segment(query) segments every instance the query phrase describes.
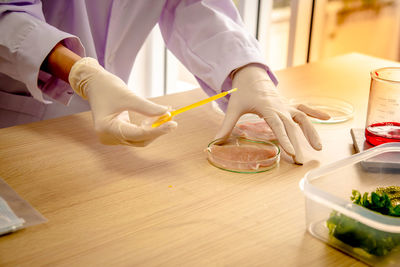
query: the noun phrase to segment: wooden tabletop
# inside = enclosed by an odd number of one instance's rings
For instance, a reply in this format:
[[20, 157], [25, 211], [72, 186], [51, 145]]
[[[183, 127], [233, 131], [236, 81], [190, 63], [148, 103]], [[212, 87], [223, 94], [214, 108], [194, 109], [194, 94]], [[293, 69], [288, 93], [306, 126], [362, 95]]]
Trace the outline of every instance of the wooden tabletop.
[[[364, 266], [364, 264], [314, 238], [306, 231], [304, 197], [299, 187], [299, 182], [306, 172], [321, 165], [346, 157], [354, 153], [350, 133], [352, 127], [364, 127], [370, 79], [369, 73], [372, 69], [400, 64], [359, 54], [350, 54], [320, 62], [278, 71], [279, 89], [287, 97], [318, 95], [338, 97], [352, 103], [355, 108], [354, 118], [348, 122], [328, 125], [314, 124], [322, 138], [323, 151], [315, 152], [304, 142], [305, 165], [297, 166], [283, 158], [278, 168], [260, 174], [237, 174], [217, 169], [207, 162], [204, 150], [216, 133], [223, 117], [213, 110], [209, 104], [176, 116], [179, 126], [174, 133], [161, 137], [147, 147], [104, 146], [99, 143], [93, 130], [91, 116], [88, 112], [35, 123], [0, 129], [0, 176], [20, 195], [48, 219], [47, 223], [30, 227], [0, 238], [0, 266], [36, 266], [40, 265], [77, 266], [340, 266]], [[204, 98], [205, 94], [199, 89], [157, 98], [155, 102], [181, 107]]]

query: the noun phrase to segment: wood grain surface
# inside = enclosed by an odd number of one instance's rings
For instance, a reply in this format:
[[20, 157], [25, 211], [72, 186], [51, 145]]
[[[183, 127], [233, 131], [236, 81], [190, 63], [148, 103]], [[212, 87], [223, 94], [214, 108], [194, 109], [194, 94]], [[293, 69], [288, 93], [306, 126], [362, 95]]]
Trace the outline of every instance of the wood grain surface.
[[[286, 157], [282, 157], [279, 167], [267, 172], [256, 174], [237, 174], [217, 169], [207, 162], [204, 150], [215, 135], [223, 119], [209, 104], [176, 116], [179, 126], [176, 131], [158, 139], [147, 147], [105, 146], [99, 143], [93, 129], [91, 114], [87, 112], [35, 123], [0, 129], [0, 176], [20, 195], [48, 219], [47, 223], [33, 226], [0, 238], [0, 266], [258, 266], [364, 266], [364, 264], [314, 238], [306, 231], [304, 197], [299, 187], [299, 182], [306, 172], [321, 165], [346, 157], [354, 153], [350, 133], [351, 127], [364, 127], [370, 79], [369, 73], [372, 69], [399, 64], [359, 54], [350, 54], [320, 62], [278, 71], [279, 89], [286, 97], [321, 95], [342, 98], [353, 104], [355, 108], [354, 118], [348, 122], [329, 125], [314, 124], [321, 136], [323, 148], [320, 152], [315, 151], [304, 141], [305, 164], [301, 166], [294, 165]], [[200, 89], [156, 98], [155, 102], [169, 105], [178, 108], [207, 97]]]

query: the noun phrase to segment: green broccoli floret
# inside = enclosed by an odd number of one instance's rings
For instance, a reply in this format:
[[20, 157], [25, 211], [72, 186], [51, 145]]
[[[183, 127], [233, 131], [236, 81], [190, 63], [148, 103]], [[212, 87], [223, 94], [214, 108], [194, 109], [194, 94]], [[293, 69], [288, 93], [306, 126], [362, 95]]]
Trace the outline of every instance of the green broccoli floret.
[[[389, 253], [392, 249], [400, 244], [400, 234], [389, 233], [372, 228], [353, 219], [334, 211], [333, 210], [330, 217], [327, 221], [327, 225], [330, 235], [355, 248], [360, 248], [372, 255], [383, 256]], [[351, 199], [355, 205], [356, 204], [382, 214], [396, 217], [400, 217], [400, 206], [398, 203], [400, 200], [400, 187], [394, 186], [383, 188], [379, 188], [374, 192], [361, 194], [359, 191], [353, 189]]]

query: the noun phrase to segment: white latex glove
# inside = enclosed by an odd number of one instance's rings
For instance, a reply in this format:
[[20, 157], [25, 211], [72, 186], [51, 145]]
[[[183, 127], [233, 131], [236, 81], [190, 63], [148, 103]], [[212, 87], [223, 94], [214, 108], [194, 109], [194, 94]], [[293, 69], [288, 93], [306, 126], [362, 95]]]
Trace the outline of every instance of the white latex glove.
[[232, 82], [233, 88], [239, 88], [236, 92], [231, 95], [224, 120], [220, 131], [217, 133], [216, 138], [228, 138], [233, 128], [240, 117], [246, 113], [254, 113], [264, 119], [273, 131], [284, 151], [292, 157], [295, 163], [299, 164], [303, 164], [303, 156], [298, 138], [299, 131], [296, 122], [300, 127], [308, 141], [314, 149], [321, 151], [322, 147], [319, 136], [307, 116], [308, 115], [321, 119], [329, 119], [329, 115], [325, 113], [311, 108], [304, 105], [300, 105], [296, 108], [287, 105], [284, 100], [279, 94], [274, 84], [265, 70], [254, 65], [248, 65], [239, 70], [235, 75]]
[[177, 127], [177, 123], [173, 121], [166, 122], [160, 126], [155, 128], [139, 126], [130, 122], [128, 112], [129, 111], [140, 113], [147, 116], [160, 116], [166, 113], [169, 109], [165, 106], [159, 105], [134, 94], [121, 79], [107, 71], [95, 60], [95, 59], [86, 57], [81, 59], [74, 64], [69, 75], [69, 82], [74, 91], [82, 97], [88, 100], [91, 107], [95, 130], [102, 144], [115, 145], [119, 144], [137, 146], [145, 146], [161, 135], [168, 133]]

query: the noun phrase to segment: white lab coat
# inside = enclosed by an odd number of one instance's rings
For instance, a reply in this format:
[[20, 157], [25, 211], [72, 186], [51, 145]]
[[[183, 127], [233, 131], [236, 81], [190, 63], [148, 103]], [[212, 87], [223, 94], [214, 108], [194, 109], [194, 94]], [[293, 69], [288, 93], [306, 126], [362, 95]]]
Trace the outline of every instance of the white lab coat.
[[230, 72], [236, 68], [252, 62], [262, 64], [276, 83], [276, 78], [266, 65], [255, 38], [245, 31], [239, 14], [230, 0], [109, 0], [79, 0], [15, 1], [0, 5], [0, 127], [2, 127], [70, 114], [88, 109], [88, 104], [74, 93], [68, 84], [57, 78], [40, 70], [40, 66], [53, 47], [60, 42], [79, 55], [94, 57], [109, 71], [115, 74], [127, 82], [132, 67], [138, 52], [152, 28], [158, 23], [166, 45], [196, 78], [207, 94], [211, 95], [231, 88]]

